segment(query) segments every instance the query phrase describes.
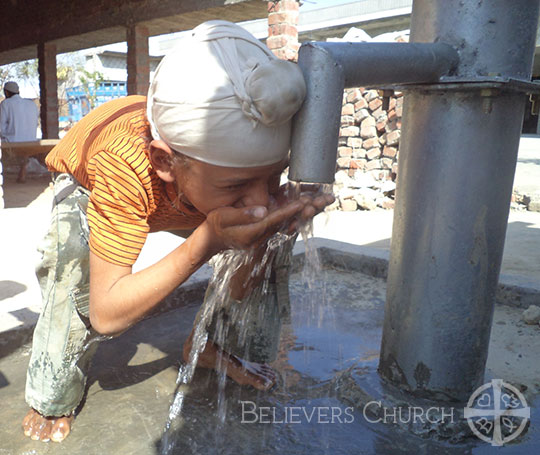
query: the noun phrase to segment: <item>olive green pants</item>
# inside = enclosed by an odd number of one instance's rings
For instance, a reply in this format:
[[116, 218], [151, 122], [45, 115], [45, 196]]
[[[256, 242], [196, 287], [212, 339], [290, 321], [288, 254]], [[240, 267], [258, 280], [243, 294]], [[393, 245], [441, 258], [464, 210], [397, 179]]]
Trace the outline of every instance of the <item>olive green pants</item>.
[[[42, 257], [36, 269], [42, 295], [43, 308], [34, 332], [31, 357], [28, 368], [26, 387], [26, 402], [44, 416], [70, 415], [77, 408], [83, 397], [90, 362], [97, 347], [97, 341], [104, 339], [91, 326], [89, 319], [89, 230], [86, 216], [89, 194], [88, 190], [77, 184], [69, 174], [61, 174], [54, 180], [55, 201], [49, 230], [39, 247]], [[215, 341], [227, 351], [251, 361], [270, 361], [276, 356], [281, 321], [288, 313], [288, 268], [294, 238], [274, 259], [274, 278], [265, 292], [255, 290], [248, 299], [238, 305], [232, 305], [230, 299], [225, 298], [212, 309], [213, 314], [206, 327], [210, 339]], [[209, 286], [199, 315], [214, 301], [213, 286]], [[236, 313], [241, 312], [241, 319]]]

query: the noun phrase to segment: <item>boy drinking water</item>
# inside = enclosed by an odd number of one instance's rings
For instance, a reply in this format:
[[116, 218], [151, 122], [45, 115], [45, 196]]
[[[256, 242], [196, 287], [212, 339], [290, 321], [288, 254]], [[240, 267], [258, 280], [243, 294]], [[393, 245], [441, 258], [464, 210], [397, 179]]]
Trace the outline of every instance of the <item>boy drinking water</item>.
[[[231, 248], [252, 249], [254, 258], [261, 258], [267, 238], [283, 228], [291, 234], [297, 221], [309, 219], [334, 200], [328, 195], [288, 200], [278, 182], [288, 160], [291, 118], [303, 102], [306, 87], [300, 70], [294, 63], [277, 60], [267, 48], [238, 25], [223, 21], [211, 21], [198, 26], [159, 65], [147, 97], [133, 96], [105, 103], [82, 119], [47, 156], [46, 163], [55, 176], [55, 196], [50, 229], [40, 248], [44, 256], [37, 268], [44, 306], [34, 333], [32, 353], [27, 376], [26, 399], [31, 408], [23, 421], [24, 434], [36, 440], [60, 442], [69, 434], [74, 412], [83, 397], [88, 368], [97, 343], [88, 343], [100, 335], [115, 336], [130, 328], [157, 307], [162, 300], [218, 252]], [[248, 362], [209, 339], [197, 365], [214, 369], [218, 360], [235, 382], [267, 390], [276, 379], [268, 365]], [[182, 244], [155, 264], [133, 274], [132, 269], [149, 232], [178, 229], [193, 231]], [[231, 281], [229, 298], [233, 304], [243, 305], [262, 277], [251, 273], [254, 262], [238, 270]], [[191, 348], [191, 335], [184, 346], [185, 360]], [[249, 304], [268, 305], [264, 300]]]

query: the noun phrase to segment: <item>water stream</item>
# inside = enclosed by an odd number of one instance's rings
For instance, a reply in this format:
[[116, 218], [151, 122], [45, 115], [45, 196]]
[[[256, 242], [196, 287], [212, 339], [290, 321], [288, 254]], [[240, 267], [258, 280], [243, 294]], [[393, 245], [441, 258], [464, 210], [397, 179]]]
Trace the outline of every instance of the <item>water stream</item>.
[[[187, 364], [181, 366], [177, 376], [175, 397], [170, 408], [162, 440], [162, 455], [170, 455], [174, 449], [175, 441], [173, 436], [181, 425], [181, 416], [188, 385], [192, 380], [200, 354], [204, 349], [208, 340], [207, 329], [211, 323], [215, 313], [228, 302], [231, 280], [240, 269], [255, 260], [253, 250], [230, 249], [214, 256], [210, 262], [213, 269], [213, 274], [209, 282], [207, 295], [193, 332], [193, 341]], [[250, 316], [250, 303], [263, 301], [269, 290], [269, 285], [274, 264], [280, 261], [282, 256], [289, 254], [297, 235], [278, 232], [269, 239], [263, 256], [252, 269], [251, 278], [262, 275], [262, 280], [241, 305], [235, 305], [239, 310], [231, 312], [232, 323], [240, 327], [239, 339], [247, 342]], [[322, 267], [317, 251], [310, 239], [313, 235], [313, 222], [310, 220], [299, 225], [297, 229], [304, 242], [305, 252], [305, 261], [303, 276], [307, 291], [305, 296], [310, 302], [308, 319], [321, 323], [325, 315], [326, 305], [320, 304], [326, 300], [319, 295], [314, 299], [315, 286], [318, 282], [317, 293], [321, 288]], [[226, 363], [218, 356], [216, 367], [218, 378], [218, 399], [217, 408], [218, 422], [223, 425], [227, 415], [227, 400], [225, 392], [227, 367]], [[228, 335], [228, 324], [219, 325], [214, 336], [214, 340], [218, 346], [223, 346]], [[287, 190], [290, 198], [300, 198], [306, 185], [290, 182]], [[311, 185], [307, 193], [331, 193], [332, 185]], [[219, 446], [220, 429], [216, 427], [216, 446]], [[259, 320], [264, 320], [264, 314], [258, 314]]]

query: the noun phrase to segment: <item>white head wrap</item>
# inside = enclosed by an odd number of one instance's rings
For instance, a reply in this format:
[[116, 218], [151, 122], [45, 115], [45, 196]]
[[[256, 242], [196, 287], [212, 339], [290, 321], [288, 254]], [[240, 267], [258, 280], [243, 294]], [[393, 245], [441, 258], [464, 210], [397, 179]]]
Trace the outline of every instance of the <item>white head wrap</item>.
[[291, 119], [303, 102], [306, 89], [302, 73], [296, 64], [276, 58], [269, 50], [247, 31], [234, 23], [216, 20], [201, 24], [179, 43], [174, 50], [163, 58], [157, 69], [149, 90], [147, 114], [153, 137], [165, 141], [171, 148], [195, 159], [216, 165], [228, 167], [252, 167], [277, 163], [287, 156], [289, 150]]

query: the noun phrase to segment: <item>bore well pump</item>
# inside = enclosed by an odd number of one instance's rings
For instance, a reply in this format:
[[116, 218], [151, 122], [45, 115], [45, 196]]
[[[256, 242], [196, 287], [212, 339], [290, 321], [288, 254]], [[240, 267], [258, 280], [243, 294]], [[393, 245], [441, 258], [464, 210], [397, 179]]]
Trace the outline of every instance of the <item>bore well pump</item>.
[[540, 95], [540, 86], [530, 81], [538, 21], [540, 0], [415, 0], [413, 4], [410, 43], [306, 43], [299, 50], [299, 60], [308, 88], [307, 98], [294, 123], [289, 179], [297, 181], [330, 184], [334, 179], [343, 89], [347, 87], [389, 87], [405, 91], [396, 200], [379, 371], [385, 380], [416, 395], [446, 400], [466, 401], [472, 391], [483, 382], [493, 313], [524, 111], [526, 94]]

